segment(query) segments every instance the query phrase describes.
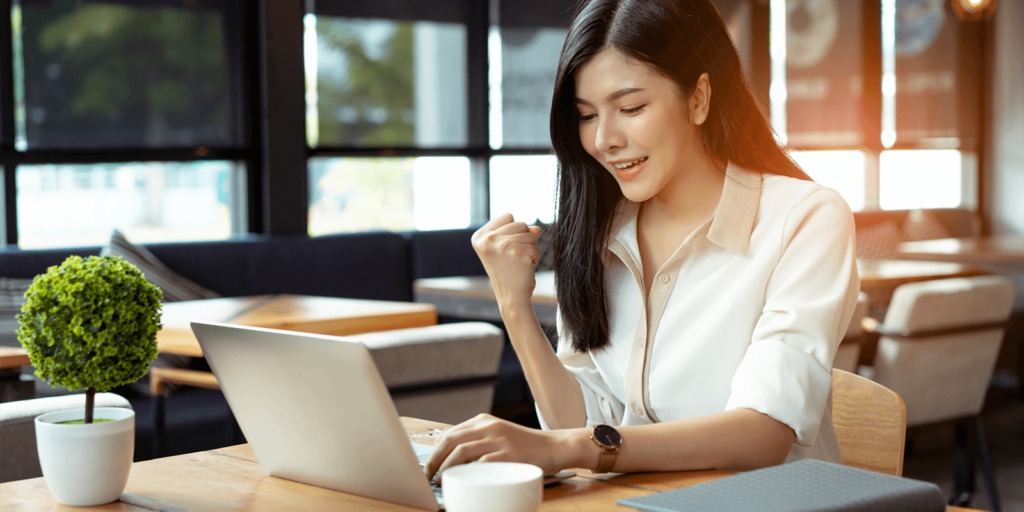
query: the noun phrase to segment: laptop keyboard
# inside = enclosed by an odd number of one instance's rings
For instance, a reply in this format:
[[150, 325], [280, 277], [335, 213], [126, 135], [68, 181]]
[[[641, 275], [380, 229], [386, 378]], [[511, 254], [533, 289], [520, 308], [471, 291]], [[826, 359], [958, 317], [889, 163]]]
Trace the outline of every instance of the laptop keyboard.
[[[423, 444], [414, 442], [410, 442], [421, 468], [422, 469], [426, 461], [433, 451], [433, 446]], [[441, 487], [440, 481], [434, 481], [430, 481], [432, 490], [437, 500], [437, 503], [443, 508], [442, 488]]]

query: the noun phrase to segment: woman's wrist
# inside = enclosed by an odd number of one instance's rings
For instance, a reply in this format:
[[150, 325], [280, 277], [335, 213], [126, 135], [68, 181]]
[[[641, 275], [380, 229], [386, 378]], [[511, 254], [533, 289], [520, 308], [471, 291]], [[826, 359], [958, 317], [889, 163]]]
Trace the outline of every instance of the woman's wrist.
[[559, 434], [559, 445], [557, 452], [560, 456], [559, 464], [560, 468], [584, 468], [590, 470], [594, 469], [599, 456], [599, 450], [590, 437], [591, 428], [575, 428], [550, 431]]
[[497, 301], [500, 314], [503, 320], [507, 323], [512, 324], [532, 317], [536, 317], [530, 297], [507, 297], [502, 298]]

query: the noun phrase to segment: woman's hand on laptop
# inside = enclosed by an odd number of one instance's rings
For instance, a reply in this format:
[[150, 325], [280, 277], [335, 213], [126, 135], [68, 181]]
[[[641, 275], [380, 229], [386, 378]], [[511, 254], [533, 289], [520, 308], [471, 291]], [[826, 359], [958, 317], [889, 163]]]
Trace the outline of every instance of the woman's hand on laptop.
[[471, 462], [522, 462], [539, 466], [547, 476], [567, 467], [587, 467], [591, 464], [577, 462], [582, 454], [596, 449], [586, 429], [539, 430], [526, 427], [486, 414], [482, 414], [449, 429], [435, 442], [435, 449], [425, 464], [425, 471], [429, 479], [436, 479], [447, 468]]

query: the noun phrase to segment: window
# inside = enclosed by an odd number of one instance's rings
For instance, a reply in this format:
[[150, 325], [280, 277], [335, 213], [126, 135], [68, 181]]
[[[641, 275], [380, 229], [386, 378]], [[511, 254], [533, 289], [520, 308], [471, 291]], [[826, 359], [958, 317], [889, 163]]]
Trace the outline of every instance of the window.
[[[794, 149], [793, 156], [816, 180], [839, 191], [854, 209], [892, 209], [973, 206], [976, 192], [973, 164], [977, 129], [977, 103], [973, 101], [979, 80], [971, 56], [978, 41], [952, 13], [947, 0], [773, 0], [772, 5], [772, 118], [779, 135]], [[877, 27], [877, 36], [869, 37], [870, 27]]]
[[[556, 165], [550, 146], [549, 111], [557, 59], [576, 0], [273, 0], [14, 0], [3, 24], [10, 27], [12, 53], [0, 53], [0, 136], [5, 218], [0, 244], [41, 247], [103, 244], [115, 226], [135, 241], [207, 240], [253, 233], [321, 234], [376, 229], [442, 229], [477, 225], [506, 210], [523, 220], [554, 221]], [[773, 126], [801, 165], [818, 181], [839, 191], [855, 210], [976, 205], [983, 152], [979, 89], [985, 77], [983, 27], [954, 17], [947, 0], [713, 0], [727, 25], [749, 81], [771, 108]], [[287, 73], [276, 73], [282, 61], [291, 63]]]
[[880, 153], [880, 208], [885, 209], [947, 208], [960, 206], [962, 202], [962, 171], [961, 152], [956, 150], [891, 150]]
[[554, 5], [525, 7], [512, 1], [501, 1], [498, 24], [492, 25], [489, 38], [490, 56], [490, 146], [495, 149], [520, 147], [544, 148], [550, 146], [549, 119], [551, 102], [558, 57], [568, 29], [553, 23], [564, 17], [553, 11]]
[[316, 86], [307, 96], [314, 99], [308, 109], [317, 121], [308, 135], [311, 146], [414, 146], [418, 147], [463, 146], [467, 143], [466, 108], [466, 27], [459, 23], [318, 16], [310, 16], [314, 45], [307, 46], [306, 53], [315, 52], [315, 75], [306, 82]]
[[552, 154], [540, 156], [496, 156], [491, 159], [490, 172], [490, 217], [505, 213], [512, 213], [514, 218], [529, 223], [538, 220], [549, 224], [555, 219], [556, 159]]
[[242, 80], [242, 33], [236, 30], [240, 13], [232, 0], [163, 1], [101, 0], [15, 0], [9, 12], [14, 60], [4, 62], [0, 76], [13, 76], [13, 105], [0, 106], [4, 118], [1, 151], [5, 154], [8, 190], [5, 213], [17, 222], [8, 222], [5, 241], [25, 248], [102, 245], [116, 227], [138, 242], [227, 238], [247, 230], [246, 197], [248, 168], [244, 161], [250, 142]]
[[234, 180], [240, 173], [233, 162], [220, 161], [183, 162], [161, 162], [105, 164], [30, 164], [19, 166], [17, 173], [17, 197], [19, 246], [23, 248], [102, 245], [109, 238], [113, 229], [118, 228], [133, 242], [217, 239], [227, 238], [239, 228], [231, 224], [240, 217], [235, 213], [242, 208], [233, 201], [242, 196]]
[[38, 149], [210, 146], [238, 145], [245, 138], [235, 121], [230, 71], [227, 60], [224, 7], [187, 8], [141, 2], [80, 2], [64, 0], [45, 2], [23, 0], [20, 4], [20, 25], [15, 28], [16, 66], [20, 67], [20, 82], [14, 93], [18, 108], [16, 141], [19, 148]]
[[823, 151], [791, 151], [791, 156], [804, 170], [815, 181], [839, 192], [853, 210], [859, 210], [864, 209], [866, 201], [865, 194], [865, 155], [863, 151], [857, 150], [827, 150]]
[[554, 158], [550, 156], [549, 113], [557, 61], [574, 1], [397, 0], [386, 3], [358, 2], [318, 2], [306, 13], [305, 30], [307, 137], [309, 148], [309, 234], [318, 235], [342, 231], [378, 229], [441, 229], [480, 225], [498, 211], [514, 211], [518, 218], [550, 222], [554, 215]]
[[406, 158], [314, 158], [310, 160], [310, 234], [314, 236], [336, 232], [384, 229], [397, 231], [417, 229], [437, 229], [466, 227], [470, 225], [469, 160], [462, 157], [412, 157]]

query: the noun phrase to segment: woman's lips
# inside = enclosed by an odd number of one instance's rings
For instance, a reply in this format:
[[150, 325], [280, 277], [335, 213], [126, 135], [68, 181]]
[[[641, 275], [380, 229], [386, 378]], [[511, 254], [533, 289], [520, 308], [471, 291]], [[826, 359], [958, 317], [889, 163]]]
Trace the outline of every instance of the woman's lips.
[[645, 167], [649, 158], [645, 157], [640, 159], [638, 164], [622, 169], [613, 166], [615, 174], [620, 181], [628, 181], [637, 177]]

